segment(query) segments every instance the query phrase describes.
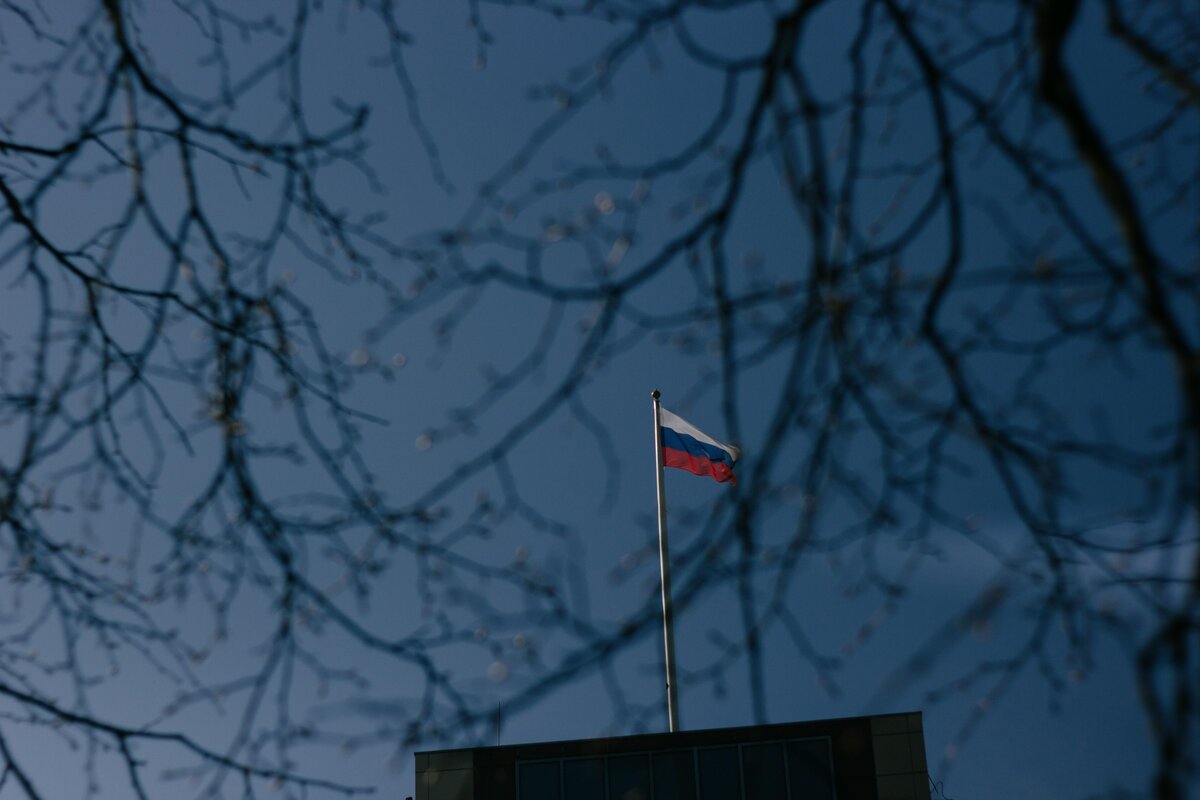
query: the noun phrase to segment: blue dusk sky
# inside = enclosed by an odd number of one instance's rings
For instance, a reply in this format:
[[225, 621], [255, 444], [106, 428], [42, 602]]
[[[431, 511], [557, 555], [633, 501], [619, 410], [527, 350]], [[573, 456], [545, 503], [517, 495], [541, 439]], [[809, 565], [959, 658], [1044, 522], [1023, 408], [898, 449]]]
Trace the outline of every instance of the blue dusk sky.
[[[1162, 335], [1149, 324], [1121, 228], [1039, 85], [1032, 12], [1002, 3], [487, 1], [121, 2], [119, 38], [103, 3], [0, 3], [0, 467], [0, 652], [0, 735], [43, 798], [135, 796], [119, 740], [30, 703], [25, 694], [135, 732], [182, 732], [212, 755], [392, 797], [414, 795], [413, 751], [665, 730], [651, 393], [701, 431], [741, 447], [737, 486], [666, 471], [683, 729], [921, 710], [934, 796], [973, 800], [1146, 796], [1157, 762], [1150, 724], [1138, 691], [1137, 652], [1182, 594], [1196, 550], [1195, 476], [1186, 472], [1177, 374]], [[1107, 33], [1100, 4], [1085, 4], [1061, 56], [1095, 127], [1128, 177], [1186, 337], [1197, 342], [1196, 112]], [[149, 797], [341, 797], [337, 789], [218, 770], [176, 741], [130, 736]], [[1147, 10], [1133, 21], [1171, 45], [1170, 18]], [[945, 72], [931, 81], [913, 43]], [[0, 798], [21, 796], [20, 781], [6, 777]]]

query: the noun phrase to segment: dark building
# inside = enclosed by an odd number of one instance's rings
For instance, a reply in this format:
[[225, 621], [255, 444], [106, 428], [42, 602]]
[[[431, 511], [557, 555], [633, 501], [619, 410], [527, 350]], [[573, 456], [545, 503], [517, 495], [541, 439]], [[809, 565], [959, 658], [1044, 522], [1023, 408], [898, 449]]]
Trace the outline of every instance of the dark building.
[[425, 752], [416, 753], [416, 800], [927, 800], [930, 796], [920, 712], [731, 728]]

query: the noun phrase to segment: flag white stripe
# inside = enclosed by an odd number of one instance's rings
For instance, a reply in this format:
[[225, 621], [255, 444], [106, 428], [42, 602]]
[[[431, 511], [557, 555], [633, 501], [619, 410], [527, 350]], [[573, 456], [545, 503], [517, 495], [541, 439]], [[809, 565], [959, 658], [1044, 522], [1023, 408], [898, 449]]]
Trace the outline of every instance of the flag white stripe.
[[740, 449], [716, 440], [696, 428], [685, 420], [664, 408], [660, 407], [660, 420], [662, 425], [679, 433], [689, 435], [697, 440], [714, 446], [727, 452], [735, 462], [740, 456]]

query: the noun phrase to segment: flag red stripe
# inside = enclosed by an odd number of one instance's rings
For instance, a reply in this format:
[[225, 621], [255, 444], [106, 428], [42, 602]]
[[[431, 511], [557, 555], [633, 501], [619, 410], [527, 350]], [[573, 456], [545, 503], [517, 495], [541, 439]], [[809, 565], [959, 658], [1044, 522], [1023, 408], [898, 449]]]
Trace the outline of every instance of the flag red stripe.
[[663, 447], [663, 466], [683, 469], [697, 475], [711, 477], [718, 482], [727, 482], [736, 483], [736, 477], [728, 464], [714, 461], [705, 457], [693, 455], [687, 452]]

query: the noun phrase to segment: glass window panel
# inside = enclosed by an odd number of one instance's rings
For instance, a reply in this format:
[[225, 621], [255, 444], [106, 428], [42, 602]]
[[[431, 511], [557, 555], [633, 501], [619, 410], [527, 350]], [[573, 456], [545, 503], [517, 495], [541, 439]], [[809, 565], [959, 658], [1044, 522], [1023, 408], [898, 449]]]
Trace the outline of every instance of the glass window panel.
[[564, 800], [605, 800], [605, 782], [604, 763], [602, 758], [565, 760], [563, 766]]
[[746, 745], [742, 750], [743, 775], [747, 800], [788, 800], [784, 751], [784, 747], [781, 743]]
[[696, 800], [695, 769], [693, 750], [658, 752], [653, 757], [653, 770], [654, 800]]
[[827, 740], [808, 740], [787, 742], [787, 756], [790, 782], [793, 800], [834, 800], [833, 779]]
[[651, 800], [649, 760], [645, 754], [610, 757], [608, 761], [609, 783], [609, 800]]
[[546, 762], [522, 763], [518, 764], [518, 780], [520, 800], [560, 800], [561, 795], [560, 772], [560, 761]]
[[697, 749], [700, 796], [702, 800], [741, 800], [741, 785], [738, 753], [735, 747]]

